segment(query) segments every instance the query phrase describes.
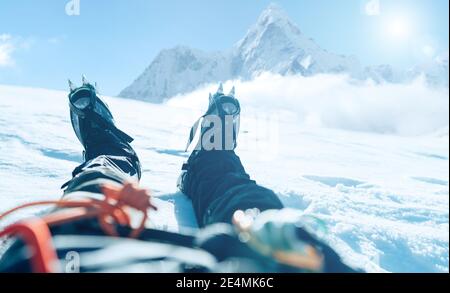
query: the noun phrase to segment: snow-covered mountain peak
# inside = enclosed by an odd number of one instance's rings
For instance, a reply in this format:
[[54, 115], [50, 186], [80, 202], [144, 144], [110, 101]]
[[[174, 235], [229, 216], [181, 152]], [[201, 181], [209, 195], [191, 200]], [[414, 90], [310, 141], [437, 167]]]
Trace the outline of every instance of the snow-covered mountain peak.
[[[301, 32], [297, 25], [292, 22], [287, 14], [280, 7], [275, 4], [271, 4], [268, 8], [263, 11], [255, 24], [250, 29], [247, 33], [244, 38], [237, 43], [236, 47], [242, 50], [251, 50], [266, 43], [274, 46], [277, 42], [280, 46], [284, 46], [288, 43], [294, 42], [301, 37]], [[279, 41], [283, 39], [281, 43]]]
[[159, 103], [178, 94], [190, 92], [205, 84], [237, 79], [247, 80], [257, 76], [264, 72], [268, 72], [283, 75], [293, 75], [312, 76], [316, 74], [344, 74], [359, 80], [371, 79], [377, 82], [384, 82], [397, 83], [414, 79], [424, 74], [427, 81], [434, 85], [443, 85], [448, 87], [448, 52], [430, 64], [417, 66], [409, 71], [398, 70], [389, 65], [375, 66], [364, 68], [355, 56], [348, 56], [327, 51], [301, 31], [299, 27], [292, 21], [284, 10], [275, 4], [271, 4], [261, 14], [256, 22], [248, 31], [244, 37], [228, 50], [221, 52], [207, 52], [183, 46], [178, 46], [174, 48], [161, 51], [148, 68], [128, 87], [120, 93], [121, 97], [139, 99]]
[[288, 26], [292, 24], [290, 19], [286, 12], [279, 6], [276, 4], [272, 3], [262, 12], [256, 24], [254, 25], [257, 27], [265, 27], [272, 24], [284, 25], [288, 25]]
[[206, 83], [224, 81], [235, 78], [244, 79], [249, 79], [263, 72], [270, 72], [283, 75], [288, 74], [299, 74], [307, 76], [319, 73], [339, 73], [344, 72], [354, 75], [360, 68], [358, 61], [354, 58], [329, 53], [301, 32], [299, 28], [279, 6], [272, 4], [262, 12], [257, 21], [249, 30], [245, 36], [228, 51], [212, 53], [181, 46], [161, 51], [148, 68], [128, 87], [121, 92], [120, 96], [130, 98], [141, 99], [157, 103], [181, 93], [189, 92]]
[[226, 80], [230, 78], [229, 71], [229, 59], [226, 55], [219, 52], [206, 52], [184, 46], [178, 46], [171, 49], [166, 49], [161, 51], [146, 70], [128, 87], [123, 90], [120, 94], [121, 97], [140, 99], [156, 103], [161, 103], [166, 99], [174, 96], [180, 93], [192, 91], [198, 86], [204, 83], [213, 82], [217, 80]]
[[336, 73], [345, 72], [354, 76], [360, 74], [360, 68], [359, 63], [356, 58], [339, 55], [328, 52], [322, 48], [313, 40], [301, 32], [300, 28], [295, 24], [283, 10], [276, 5], [272, 4], [267, 9], [263, 11], [255, 25], [247, 32], [246, 36], [235, 45], [235, 51], [236, 57], [234, 63], [238, 64], [242, 63], [241, 77], [249, 78], [265, 71], [281, 74], [293, 74], [312, 75], [318, 73]]

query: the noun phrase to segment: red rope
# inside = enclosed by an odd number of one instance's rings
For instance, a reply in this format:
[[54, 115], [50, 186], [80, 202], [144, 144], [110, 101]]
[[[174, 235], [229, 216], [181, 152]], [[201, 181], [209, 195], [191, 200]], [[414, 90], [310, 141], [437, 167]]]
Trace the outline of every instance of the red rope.
[[[33, 268], [35, 272], [49, 272], [53, 271], [51, 263], [57, 260], [56, 253], [51, 242], [51, 235], [48, 226], [65, 223], [70, 221], [97, 217], [100, 226], [106, 235], [118, 237], [119, 235], [115, 228], [115, 223], [124, 226], [129, 226], [132, 230], [128, 237], [133, 238], [137, 238], [145, 228], [149, 209], [158, 210], [150, 201], [150, 194], [147, 189], [142, 189], [131, 183], [127, 183], [119, 188], [106, 185], [102, 186], [102, 191], [105, 196], [103, 200], [92, 199], [76, 200], [64, 199], [53, 201], [40, 201], [23, 204], [7, 211], [0, 215], [0, 220], [13, 213], [19, 210], [35, 206], [52, 205], [65, 209], [40, 218], [20, 222], [10, 226], [0, 232], [0, 237], [19, 235], [31, 247], [35, 253], [32, 259]], [[139, 211], [143, 214], [142, 220], [137, 228], [132, 228], [130, 218], [127, 208], [132, 208]]]

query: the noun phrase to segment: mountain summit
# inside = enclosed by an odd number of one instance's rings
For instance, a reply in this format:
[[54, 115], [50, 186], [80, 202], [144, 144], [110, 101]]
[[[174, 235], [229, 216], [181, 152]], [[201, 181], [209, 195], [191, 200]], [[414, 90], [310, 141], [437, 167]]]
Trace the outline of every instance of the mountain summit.
[[265, 71], [282, 74], [301, 74], [306, 76], [322, 72], [356, 72], [355, 68], [360, 68], [356, 59], [332, 54], [320, 48], [314, 41], [303, 35], [298, 27], [279, 6], [272, 4], [263, 11], [255, 25], [251, 27], [245, 36], [226, 52], [208, 52], [181, 46], [161, 51], [147, 69], [128, 87], [120, 93], [120, 97], [133, 98], [158, 103], [177, 94], [188, 92], [194, 90], [200, 85], [213, 82], [224, 81], [235, 78], [249, 79]]
[[358, 75], [360, 66], [356, 58], [338, 55], [330, 53], [323, 49], [312, 40], [303, 34], [295, 23], [293, 23], [282, 9], [272, 3], [267, 9], [263, 11], [256, 24], [250, 29], [245, 37], [235, 45], [234, 64], [242, 64], [241, 77], [249, 78], [264, 71], [268, 71], [281, 74], [301, 74], [305, 76], [323, 72], [332, 73], [347, 72], [353, 75]]
[[237, 78], [247, 80], [258, 75], [263, 72], [270, 72], [283, 75], [299, 74], [303, 76], [310, 76], [320, 73], [343, 73], [357, 79], [370, 78], [378, 82], [398, 82], [407, 77], [418, 76], [422, 71], [422, 67], [404, 74], [397, 73], [390, 65], [363, 68], [356, 57], [334, 54], [320, 47], [314, 40], [303, 34], [299, 28], [278, 5], [271, 4], [262, 13], [255, 24], [248, 31], [246, 35], [229, 50], [222, 52], [208, 52], [181, 46], [161, 51], [147, 69], [129, 86], [120, 93], [121, 97], [138, 99], [156, 103], [159, 103], [178, 94], [190, 92], [204, 84], [228, 80]]

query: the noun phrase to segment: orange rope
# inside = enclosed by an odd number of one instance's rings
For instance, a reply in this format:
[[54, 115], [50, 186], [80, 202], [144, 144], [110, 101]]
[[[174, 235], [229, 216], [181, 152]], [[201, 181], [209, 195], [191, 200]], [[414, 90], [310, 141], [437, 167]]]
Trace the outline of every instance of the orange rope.
[[[148, 209], [158, 210], [150, 201], [150, 195], [147, 190], [138, 188], [137, 186], [131, 183], [126, 183], [120, 188], [104, 185], [101, 190], [105, 196], [104, 200], [89, 199], [81, 200], [67, 200], [63, 199], [54, 201], [40, 201], [24, 204], [9, 210], [0, 215], [0, 220], [13, 213], [19, 210], [35, 206], [50, 205], [55, 205], [59, 208], [86, 208], [84, 214], [76, 216], [77, 219], [90, 218], [97, 215], [99, 223], [105, 234], [112, 236], [119, 236], [114, 227], [114, 223], [122, 225], [131, 226], [129, 214], [125, 210], [126, 207], [130, 207], [143, 213], [143, 217], [139, 226], [133, 229], [128, 237], [137, 238], [145, 228], [145, 224], [148, 218]], [[51, 224], [56, 224], [59, 222], [69, 220], [75, 216], [68, 215]]]
[[31, 247], [32, 253], [30, 257], [30, 262], [32, 269], [35, 273], [49, 273], [58, 272], [58, 259], [57, 254], [52, 242], [52, 236], [47, 224], [43, 219], [37, 218], [17, 223], [8, 227], [4, 231], [0, 231], [0, 237], [17, 235], [21, 237], [24, 242]]
[[[31, 264], [34, 272], [39, 273], [46, 273], [57, 272], [57, 265], [58, 259], [57, 254], [52, 242], [52, 237], [49, 226], [53, 225], [62, 224], [77, 220], [97, 217], [100, 226], [106, 235], [115, 236], [119, 236], [114, 225], [115, 223], [128, 226], [133, 230], [128, 236], [132, 238], [137, 238], [145, 228], [145, 224], [148, 218], [148, 209], [158, 210], [150, 201], [150, 195], [147, 190], [138, 188], [137, 186], [131, 183], [126, 183], [120, 188], [109, 186], [102, 186], [102, 191], [105, 196], [104, 200], [91, 199], [77, 200], [67, 200], [63, 199], [54, 201], [40, 201], [23, 204], [7, 211], [0, 215], [0, 220], [17, 211], [29, 207], [47, 205], [55, 205], [59, 208], [65, 208], [40, 218], [27, 220], [9, 226], [0, 232], [0, 237], [11, 236], [20, 236], [31, 249], [33, 253], [31, 257]], [[143, 213], [142, 221], [137, 228], [131, 227], [130, 217], [126, 210], [128, 206]]]

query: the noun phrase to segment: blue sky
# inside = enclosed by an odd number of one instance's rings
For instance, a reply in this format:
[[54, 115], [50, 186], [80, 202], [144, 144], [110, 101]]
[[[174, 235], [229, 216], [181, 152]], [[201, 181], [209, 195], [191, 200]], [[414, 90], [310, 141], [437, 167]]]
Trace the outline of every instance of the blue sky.
[[60, 89], [65, 89], [68, 76], [76, 80], [83, 72], [91, 79], [99, 82], [102, 92], [113, 96], [130, 83], [145, 69], [160, 50], [178, 45], [186, 45], [205, 50], [220, 50], [229, 48], [244, 35], [247, 30], [256, 20], [262, 10], [272, 2], [279, 4], [299, 26], [303, 33], [315, 39], [320, 46], [332, 52], [356, 55], [362, 63], [367, 65], [388, 63], [399, 67], [410, 67], [448, 51], [449, 0], [261, 0], [168, 0], [162, 1], [140, 0], [80, 0], [80, 16], [69, 16], [66, 12], [66, 5], [70, 0], [0, 0], [0, 84], [7, 84]]

